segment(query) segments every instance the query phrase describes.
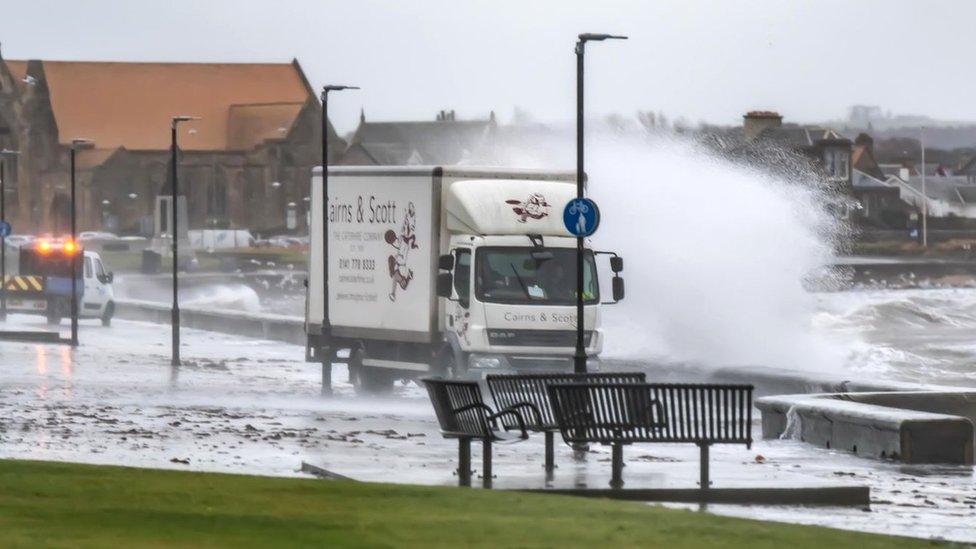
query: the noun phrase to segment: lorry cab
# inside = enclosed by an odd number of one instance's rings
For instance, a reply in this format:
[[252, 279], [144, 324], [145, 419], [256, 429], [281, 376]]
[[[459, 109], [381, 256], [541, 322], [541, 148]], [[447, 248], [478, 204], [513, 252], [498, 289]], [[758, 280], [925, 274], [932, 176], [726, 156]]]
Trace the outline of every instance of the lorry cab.
[[71, 240], [39, 239], [20, 248], [18, 274], [8, 275], [5, 283], [8, 311], [44, 315], [50, 324], [59, 324], [63, 318], [71, 316], [71, 278], [72, 262], [77, 259], [76, 288], [79, 318], [99, 318], [104, 326], [109, 326], [115, 311], [113, 282], [114, 274], [108, 270], [98, 253], [81, 249]]
[[[451, 348], [453, 368], [459, 373], [538, 370], [553, 371], [572, 371], [576, 337], [576, 240], [568, 237], [483, 236], [457, 235], [451, 239], [449, 254], [442, 260], [442, 268], [439, 294], [448, 300], [445, 313], [445, 339]], [[598, 357], [603, 345], [603, 331], [600, 325], [600, 291], [594, 252], [587, 248], [584, 252], [584, 343], [588, 357]]]

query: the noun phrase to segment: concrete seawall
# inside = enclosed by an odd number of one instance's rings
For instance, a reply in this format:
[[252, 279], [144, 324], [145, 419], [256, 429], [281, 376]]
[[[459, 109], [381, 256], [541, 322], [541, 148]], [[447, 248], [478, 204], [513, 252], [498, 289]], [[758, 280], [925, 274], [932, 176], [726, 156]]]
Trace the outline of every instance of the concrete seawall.
[[932, 391], [905, 393], [846, 393], [803, 395], [769, 396], [759, 399], [756, 404], [762, 414], [763, 438], [789, 437], [825, 448], [848, 451], [861, 456], [897, 460], [907, 463], [936, 463], [973, 464], [974, 434], [973, 418], [976, 414], [976, 391]]
[[[239, 311], [204, 309], [192, 307], [181, 307], [180, 324], [184, 327], [303, 345], [305, 341], [304, 320], [299, 317], [260, 313], [251, 313]], [[163, 324], [171, 323], [171, 305], [156, 302], [116, 299], [116, 316], [121, 319], [147, 321]]]

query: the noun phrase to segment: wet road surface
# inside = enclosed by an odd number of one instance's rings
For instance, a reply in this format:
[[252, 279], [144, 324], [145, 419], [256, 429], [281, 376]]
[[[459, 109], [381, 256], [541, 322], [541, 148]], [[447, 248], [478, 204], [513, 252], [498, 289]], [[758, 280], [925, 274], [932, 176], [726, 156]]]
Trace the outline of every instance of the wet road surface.
[[[412, 384], [397, 386], [390, 398], [356, 398], [341, 366], [337, 368], [335, 397], [321, 398], [318, 365], [305, 363], [302, 347], [184, 329], [183, 366], [175, 373], [169, 365], [170, 327], [120, 320], [110, 329], [88, 321], [82, 323], [81, 346], [73, 350], [65, 346], [0, 342], [0, 457], [54, 460], [270, 475], [298, 475], [303, 460], [357, 480], [438, 484], [455, 484], [456, 442], [442, 439], [424, 391]], [[740, 446], [715, 446], [712, 451], [712, 477], [715, 486], [804, 486], [870, 484], [873, 502], [870, 509], [708, 505], [711, 512], [899, 534], [976, 541], [976, 484], [971, 467], [907, 466], [864, 459], [785, 440], [757, 442], [750, 451]], [[542, 469], [543, 439], [539, 435], [523, 443], [495, 447], [495, 488], [605, 486], [610, 476], [609, 449], [594, 446], [582, 461], [574, 461], [568, 446], [557, 445], [557, 472], [548, 482]], [[625, 449], [625, 479], [629, 487], [694, 487], [698, 472], [698, 451], [693, 445], [638, 445]], [[22, 329], [47, 329], [42, 318], [13, 316], [7, 325]], [[475, 469], [480, 469], [480, 451], [476, 444], [472, 456]]]

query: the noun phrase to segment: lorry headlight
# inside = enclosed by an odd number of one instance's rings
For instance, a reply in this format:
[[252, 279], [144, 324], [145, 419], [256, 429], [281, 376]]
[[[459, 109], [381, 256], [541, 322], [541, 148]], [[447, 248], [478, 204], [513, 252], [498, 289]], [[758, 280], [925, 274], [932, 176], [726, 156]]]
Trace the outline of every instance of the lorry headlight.
[[474, 369], [498, 369], [508, 367], [508, 364], [504, 357], [496, 355], [471, 355], [469, 358], [469, 368]]

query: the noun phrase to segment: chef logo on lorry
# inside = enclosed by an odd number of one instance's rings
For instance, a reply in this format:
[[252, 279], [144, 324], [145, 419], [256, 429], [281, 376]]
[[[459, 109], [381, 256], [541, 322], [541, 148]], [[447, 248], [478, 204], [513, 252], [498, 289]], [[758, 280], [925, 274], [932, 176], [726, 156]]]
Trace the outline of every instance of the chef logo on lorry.
[[470, 312], [465, 310], [458, 305], [453, 314], [453, 319], [456, 332], [459, 338], [463, 339], [466, 344], [470, 345], [470, 341], [468, 337], [468, 333], [470, 325]]
[[524, 201], [514, 199], [506, 200], [506, 203], [512, 205], [512, 209], [518, 217], [518, 222], [522, 223], [526, 223], [529, 218], [537, 220], [549, 216], [550, 206], [543, 195], [539, 193], [533, 193]]
[[388, 259], [389, 269], [392, 282], [392, 287], [389, 295], [390, 301], [396, 301], [398, 287], [402, 290], [406, 290], [414, 275], [412, 270], [408, 266], [409, 250], [420, 248], [416, 241], [416, 216], [414, 203], [410, 201], [398, 235], [392, 228], [386, 231], [384, 238], [396, 251]]

